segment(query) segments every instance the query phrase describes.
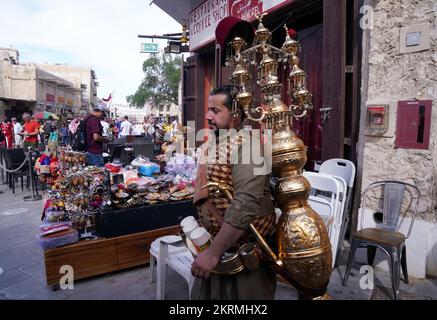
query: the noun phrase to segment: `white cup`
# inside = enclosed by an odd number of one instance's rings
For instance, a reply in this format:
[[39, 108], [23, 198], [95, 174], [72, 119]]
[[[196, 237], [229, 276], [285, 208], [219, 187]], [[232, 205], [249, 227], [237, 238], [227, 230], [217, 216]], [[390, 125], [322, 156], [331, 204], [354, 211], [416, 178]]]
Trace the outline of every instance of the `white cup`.
[[197, 220], [195, 218], [194, 216], [189, 216], [185, 217], [180, 223], [180, 226], [183, 228], [190, 223]]
[[187, 224], [183, 227], [183, 231], [187, 237], [190, 237], [192, 232], [197, 228], [199, 227], [198, 223], [195, 220]]
[[198, 227], [200, 228], [197, 228], [191, 232], [190, 237], [194, 244], [198, 247], [199, 251], [203, 251], [207, 249], [211, 243], [211, 236], [208, 231], [204, 228], [202, 227]]

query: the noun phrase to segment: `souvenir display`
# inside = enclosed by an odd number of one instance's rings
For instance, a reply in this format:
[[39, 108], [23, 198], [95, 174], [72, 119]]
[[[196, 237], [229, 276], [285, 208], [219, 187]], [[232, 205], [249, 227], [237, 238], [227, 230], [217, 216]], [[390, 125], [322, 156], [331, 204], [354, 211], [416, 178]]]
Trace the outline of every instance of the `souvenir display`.
[[69, 150], [67, 146], [67, 148], [59, 148], [60, 157], [61, 163], [61, 167], [64, 169], [69, 169], [74, 166], [85, 166], [86, 164], [86, 158], [85, 154], [86, 153]]
[[52, 153], [43, 153], [40, 157], [36, 159], [35, 163], [34, 168], [41, 182], [45, 183], [48, 185], [52, 185], [56, 179], [59, 175], [60, 171], [60, 164], [58, 158]]
[[181, 154], [177, 154], [172, 158], [168, 159], [167, 165], [164, 171], [167, 173], [162, 173], [157, 164], [144, 157], [140, 156], [133, 160], [130, 166], [118, 169], [118, 163], [109, 163], [104, 166], [111, 172], [111, 190], [112, 204], [114, 208], [128, 208], [143, 205], [152, 205], [165, 202], [186, 200], [192, 198], [194, 191], [194, 181], [196, 169], [196, 164], [193, 158]]
[[[110, 202], [110, 195], [107, 189], [107, 176], [104, 169], [93, 167], [82, 167], [74, 166], [65, 171], [57, 178], [52, 187], [48, 192], [43, 214], [43, 219], [44, 223], [41, 227], [38, 239], [43, 248], [54, 247], [66, 244], [65, 242], [74, 240], [78, 241], [80, 235], [95, 229], [95, 216], [96, 210], [107, 202]], [[53, 228], [51, 233], [47, 234], [46, 227]], [[71, 232], [67, 232], [67, 223]], [[58, 228], [60, 223], [63, 228]], [[62, 242], [57, 236], [64, 240]], [[49, 234], [51, 238], [47, 238]]]
[[[124, 167], [117, 161], [110, 163], [106, 163], [104, 168], [85, 166], [86, 158], [84, 153], [76, 152], [63, 148], [58, 148], [57, 150], [41, 156], [35, 165], [36, 169], [40, 176], [53, 178], [50, 189], [46, 192], [47, 196], [43, 214], [43, 224], [40, 228], [37, 238], [42, 248], [52, 248], [95, 236], [91, 233], [96, 229], [96, 214], [99, 208], [106, 207], [117, 209], [123, 209], [191, 199], [194, 192], [194, 174], [196, 170], [193, 159], [184, 155], [177, 155], [173, 158], [168, 159], [169, 167], [162, 172], [159, 165], [143, 157], [138, 157], [128, 166]], [[54, 155], [59, 154], [59, 159]]]

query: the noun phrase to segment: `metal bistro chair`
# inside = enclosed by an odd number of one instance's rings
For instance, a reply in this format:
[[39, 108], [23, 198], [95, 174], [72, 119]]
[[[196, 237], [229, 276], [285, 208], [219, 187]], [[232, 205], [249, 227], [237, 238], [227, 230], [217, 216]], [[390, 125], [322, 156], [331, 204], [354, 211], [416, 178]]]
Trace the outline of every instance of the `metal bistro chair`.
[[23, 177], [26, 177], [26, 186], [28, 190], [29, 188], [30, 175], [29, 170], [29, 165], [26, 160], [26, 155], [22, 148], [16, 148], [14, 149], [2, 149], [4, 160], [5, 158], [6, 168], [9, 170], [15, 170], [25, 161], [27, 162], [17, 171], [7, 173], [9, 184], [9, 186], [12, 190], [12, 192], [15, 196], [15, 182], [16, 178], [21, 178], [21, 190], [23, 190]]
[[[398, 181], [379, 181], [369, 185], [364, 192], [362, 197], [362, 201], [360, 225], [360, 230], [352, 233], [351, 240], [351, 247], [344, 279], [343, 285], [346, 286], [350, 270], [356, 249], [360, 247], [367, 247], [368, 264], [373, 265], [374, 260], [377, 248], [381, 249], [389, 258], [389, 262], [392, 286], [395, 300], [397, 300], [400, 281], [400, 271], [401, 267], [404, 275], [404, 281], [409, 284], [407, 268], [405, 240], [410, 236], [417, 212], [421, 194], [418, 188], [414, 185]], [[382, 222], [377, 224], [377, 228], [367, 228], [363, 229], [363, 219], [365, 212], [365, 201], [369, 191], [372, 191], [382, 186], [384, 191], [383, 199]], [[408, 204], [405, 210], [405, 217], [411, 207], [413, 208], [411, 220], [406, 235], [398, 231], [404, 220], [405, 219], [399, 219], [404, 198]]]

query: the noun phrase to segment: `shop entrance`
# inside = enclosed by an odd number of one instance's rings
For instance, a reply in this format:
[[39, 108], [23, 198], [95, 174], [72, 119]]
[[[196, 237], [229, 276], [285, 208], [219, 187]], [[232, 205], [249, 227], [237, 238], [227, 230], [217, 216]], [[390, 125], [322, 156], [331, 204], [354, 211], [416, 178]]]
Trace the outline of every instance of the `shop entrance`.
[[[344, 1], [340, 0], [324, 1], [297, 1], [288, 7], [273, 13], [274, 17], [265, 24], [273, 33], [272, 44], [280, 48], [284, 40], [283, 25], [286, 21], [287, 26], [297, 31], [297, 39], [301, 45], [300, 64], [307, 74], [307, 87], [313, 95], [314, 110], [303, 119], [293, 121], [293, 129], [301, 138], [308, 147], [308, 160], [306, 170], [313, 170], [315, 162], [321, 162], [333, 158], [342, 158], [350, 160], [356, 163], [356, 146], [358, 139], [359, 123], [361, 52], [361, 32], [359, 25], [361, 1]], [[281, 80], [285, 85], [289, 69], [280, 71]], [[283, 95], [284, 101], [291, 102], [288, 96]]]
[[[313, 96], [314, 110], [304, 119], [294, 121], [293, 128], [308, 147], [308, 155], [307, 170], [314, 170], [314, 163], [333, 158], [346, 158], [356, 163], [356, 146], [358, 138], [359, 111], [360, 99], [359, 92], [360, 88], [361, 32], [359, 28], [359, 9], [362, 1], [351, 1], [335, 0], [329, 1], [314, 0], [310, 1], [295, 1], [272, 12], [264, 18], [264, 25], [273, 32], [272, 44], [280, 48], [284, 40], [284, 23], [297, 31], [297, 39], [301, 45], [302, 49], [299, 55], [301, 67], [307, 72], [307, 85]], [[196, 120], [196, 130], [201, 129], [198, 124], [203, 123], [208, 92], [217, 84], [228, 84], [232, 68], [221, 65], [220, 50], [210, 46], [206, 49], [187, 58], [184, 68], [184, 124], [188, 120]], [[281, 83], [286, 83], [288, 69], [280, 71]], [[283, 100], [290, 104], [290, 99], [284, 94]], [[209, 67], [215, 63], [215, 74]], [[255, 100], [260, 94], [255, 92]]]

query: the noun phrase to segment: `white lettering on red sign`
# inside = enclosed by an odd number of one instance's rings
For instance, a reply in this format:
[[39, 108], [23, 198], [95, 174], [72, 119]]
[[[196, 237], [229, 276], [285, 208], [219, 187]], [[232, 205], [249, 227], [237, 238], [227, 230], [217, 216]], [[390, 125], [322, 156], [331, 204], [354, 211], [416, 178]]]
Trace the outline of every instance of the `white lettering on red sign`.
[[273, 8], [277, 8], [295, 0], [207, 0], [190, 12], [189, 17], [190, 47], [190, 51], [194, 51], [200, 47], [211, 41], [215, 38], [215, 30], [219, 22], [224, 18], [230, 15], [247, 21], [251, 21], [255, 20], [256, 16], [264, 12]]
[[255, 19], [257, 15], [260, 15], [263, 11], [263, 0], [236, 0], [234, 1], [230, 0], [229, 4], [230, 10], [230, 14], [231, 16], [239, 18], [243, 20], [250, 21]]

